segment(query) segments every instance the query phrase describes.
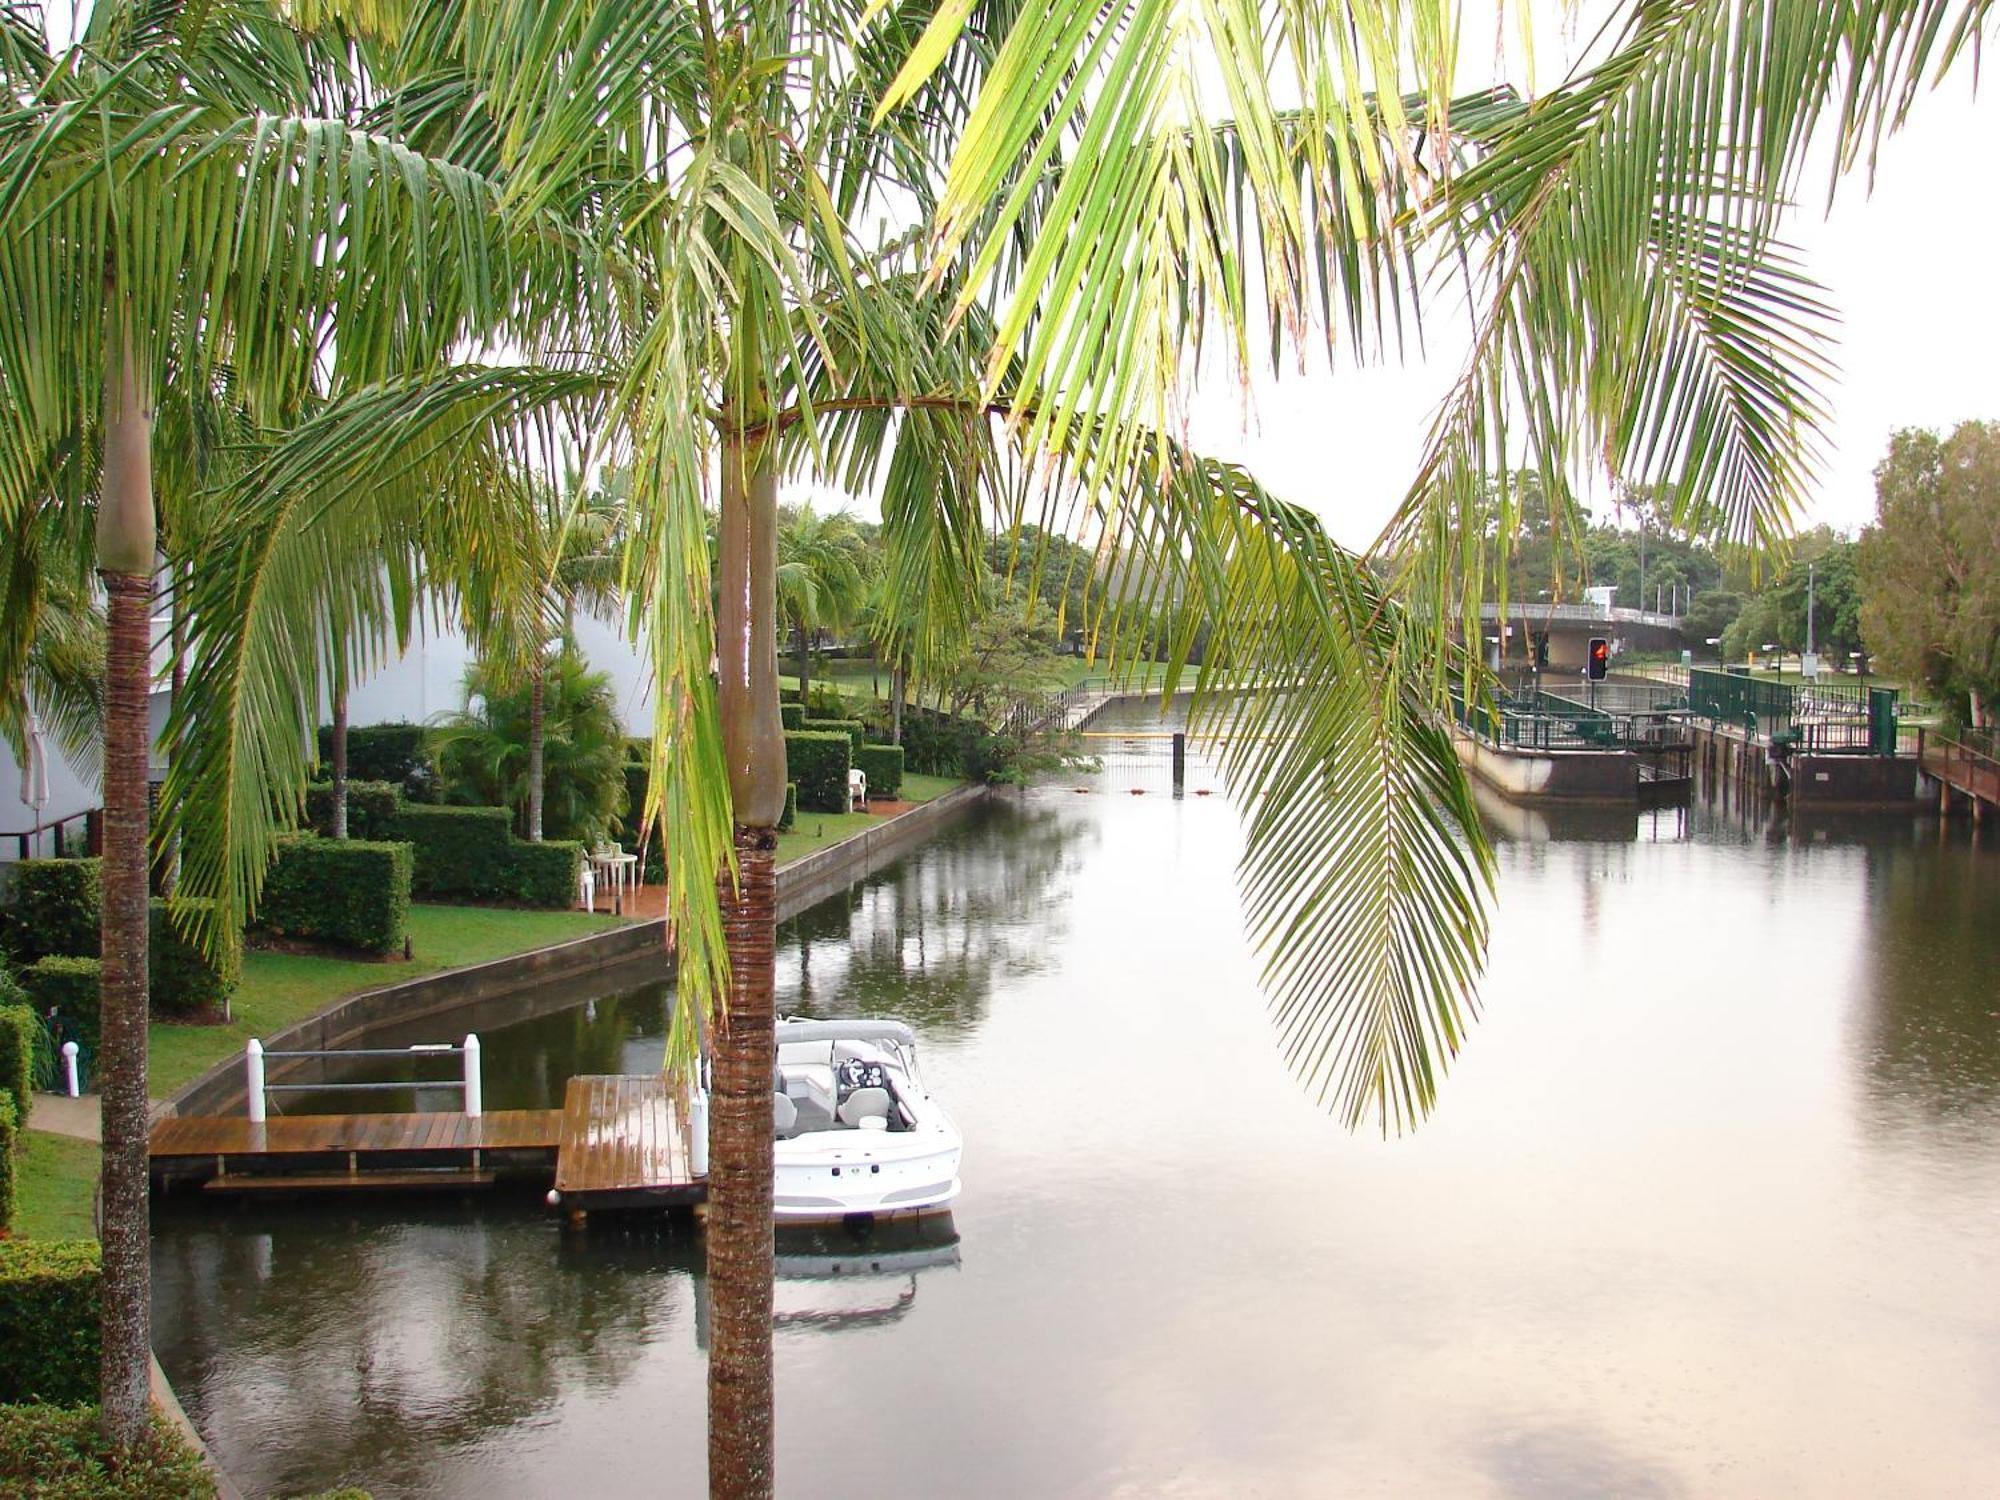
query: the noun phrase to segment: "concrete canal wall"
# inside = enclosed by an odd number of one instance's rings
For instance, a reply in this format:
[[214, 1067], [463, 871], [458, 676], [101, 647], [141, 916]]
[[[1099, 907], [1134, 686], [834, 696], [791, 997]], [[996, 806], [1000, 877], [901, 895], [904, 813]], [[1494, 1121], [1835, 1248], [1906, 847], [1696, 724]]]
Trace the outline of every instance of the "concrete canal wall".
[[1487, 785], [1513, 801], [1637, 801], [1640, 781], [1640, 757], [1628, 751], [1578, 750], [1525, 751], [1494, 746], [1463, 731], [1454, 731], [1454, 747], [1463, 765]]

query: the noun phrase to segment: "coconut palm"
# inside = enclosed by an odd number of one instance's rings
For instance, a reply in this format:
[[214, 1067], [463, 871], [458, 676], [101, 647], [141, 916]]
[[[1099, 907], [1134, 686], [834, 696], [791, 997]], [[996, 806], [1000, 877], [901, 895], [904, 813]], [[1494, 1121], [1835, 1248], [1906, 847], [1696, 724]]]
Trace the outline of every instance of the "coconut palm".
[[851, 625], [865, 603], [867, 589], [865, 540], [845, 512], [820, 513], [808, 502], [780, 517], [775, 582], [777, 605], [797, 644], [800, 701], [810, 704], [811, 649], [818, 630]]
[[[242, 408], [260, 426], [286, 425], [324, 378], [340, 384], [429, 361], [472, 321], [497, 317], [518, 263], [506, 245], [471, 275], [495, 199], [477, 178], [358, 128], [367, 102], [342, 35], [315, 36], [270, 5], [103, 1], [72, 40], [55, 49], [36, 7], [10, 6], [0, 17], [0, 288], [12, 315], [0, 351], [0, 525], [13, 529], [45, 504], [95, 516], [97, 574], [107, 600], [103, 746], [103, 1178], [102, 1413], [108, 1439], [134, 1442], [147, 1425], [148, 1331], [146, 1112], [147, 740], [151, 602], [157, 553], [155, 415], [181, 391], [209, 391], [225, 367]], [[269, 764], [246, 768], [241, 798], [269, 797]], [[464, 255], [447, 259], [433, 243], [448, 236]]]

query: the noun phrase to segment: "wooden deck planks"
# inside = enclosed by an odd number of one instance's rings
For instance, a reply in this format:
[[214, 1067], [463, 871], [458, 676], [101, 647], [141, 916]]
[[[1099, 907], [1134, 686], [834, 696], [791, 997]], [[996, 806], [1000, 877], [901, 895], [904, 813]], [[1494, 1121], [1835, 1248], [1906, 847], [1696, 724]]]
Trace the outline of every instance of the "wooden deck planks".
[[588, 1198], [592, 1195], [686, 1191], [696, 1186], [685, 1147], [685, 1128], [678, 1105], [663, 1077], [586, 1076], [571, 1079], [566, 1093], [557, 1158], [555, 1187], [566, 1198]]
[[150, 1155], [155, 1158], [311, 1155], [348, 1151], [375, 1154], [406, 1154], [484, 1149], [550, 1150], [557, 1144], [560, 1113], [553, 1110], [496, 1111], [475, 1121], [455, 1113], [431, 1113], [278, 1117], [258, 1124], [242, 1117], [170, 1117], [157, 1123], [151, 1134]]

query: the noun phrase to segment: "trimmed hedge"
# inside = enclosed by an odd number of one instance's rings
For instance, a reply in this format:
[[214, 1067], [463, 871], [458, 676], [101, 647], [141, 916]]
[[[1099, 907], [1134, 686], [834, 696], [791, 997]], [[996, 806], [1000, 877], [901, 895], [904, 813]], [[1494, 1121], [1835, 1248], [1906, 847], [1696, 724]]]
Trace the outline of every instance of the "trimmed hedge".
[[0, 1346], [9, 1356], [0, 1363], [0, 1404], [44, 1401], [64, 1404], [90, 1400], [98, 1393], [100, 1252], [96, 1241], [0, 1241]]
[[24, 966], [49, 955], [94, 955], [99, 952], [101, 895], [100, 859], [38, 859], [18, 861], [13, 866], [12, 897], [1, 914], [0, 937]]
[[517, 901], [536, 906], [567, 908], [576, 898], [582, 845], [574, 841], [549, 841], [538, 845], [512, 837], [510, 810], [498, 807], [405, 804], [395, 827], [398, 838], [414, 847], [413, 892], [419, 895]]
[[858, 752], [864, 743], [865, 727], [861, 720], [845, 718], [808, 718], [803, 721], [803, 728], [808, 731], [827, 733], [838, 732], [848, 734], [853, 752]]
[[864, 744], [855, 753], [855, 764], [866, 776], [870, 797], [896, 798], [900, 793], [905, 769], [905, 753], [901, 746], [891, 745]]
[[215, 1483], [199, 1454], [166, 1419], [155, 1412], [147, 1438], [134, 1451], [112, 1460], [99, 1431], [99, 1411], [95, 1405], [31, 1405], [0, 1408], [0, 1494], [46, 1500], [215, 1500]]
[[17, 1206], [18, 1130], [19, 1118], [13, 1095], [0, 1092], [0, 1233], [11, 1229]]
[[267, 876], [255, 922], [260, 929], [375, 954], [400, 952], [407, 940], [414, 856], [409, 843], [333, 839], [305, 836], [281, 841], [277, 859]]
[[848, 810], [847, 773], [850, 768], [852, 743], [845, 733], [806, 730], [789, 732], [784, 735], [790, 779], [797, 786], [797, 808], [808, 811], [839, 812]]
[[[387, 782], [404, 790], [407, 795], [423, 796], [435, 785], [436, 773], [428, 748], [428, 730], [423, 726], [402, 721], [364, 726], [349, 726], [347, 739], [348, 781]], [[332, 752], [332, 726], [320, 726], [318, 733], [318, 757], [321, 764], [330, 768]]]
[[781, 687], [779, 691], [779, 698], [781, 706], [785, 704], [802, 704], [801, 690], [797, 687]]
[[[404, 798], [399, 784], [376, 781], [357, 781], [350, 778], [348, 785], [348, 837], [355, 840], [377, 841], [394, 839], [394, 824], [402, 811]], [[325, 837], [333, 836], [333, 788], [330, 782], [315, 782], [307, 786], [305, 807], [308, 827]]]
[[396, 837], [414, 846], [412, 891], [419, 895], [455, 895], [498, 896], [506, 889], [511, 815], [504, 807], [405, 805], [396, 823]]
[[0, 1004], [0, 1100], [11, 1099], [14, 1106], [16, 1126], [25, 1127], [31, 1114], [34, 1098], [33, 1082], [36, 1041], [40, 1029], [30, 1005], [24, 1003]]
[[[241, 975], [241, 949], [233, 943], [225, 954], [211, 960], [197, 943], [184, 934], [166, 900], [155, 898], [149, 902], [149, 951], [148, 974], [149, 1010], [154, 1014], [178, 1019], [219, 1014], [235, 991]], [[183, 913], [211, 907], [207, 901], [188, 900], [179, 904]]]
[[564, 909], [576, 902], [584, 847], [581, 842], [550, 840], [542, 842], [512, 841], [509, 848], [510, 896], [532, 906]]
[[804, 727], [805, 708], [802, 704], [794, 702], [780, 702], [781, 727], [786, 730], [798, 730]]
[[100, 959], [51, 955], [38, 960], [23, 975], [24, 986], [39, 1014], [59, 1011], [67, 1023], [71, 1037], [94, 1054], [99, 1045]]
[[777, 826], [780, 831], [789, 830], [795, 825], [798, 811], [798, 787], [796, 782], [787, 782], [786, 797], [784, 809]]

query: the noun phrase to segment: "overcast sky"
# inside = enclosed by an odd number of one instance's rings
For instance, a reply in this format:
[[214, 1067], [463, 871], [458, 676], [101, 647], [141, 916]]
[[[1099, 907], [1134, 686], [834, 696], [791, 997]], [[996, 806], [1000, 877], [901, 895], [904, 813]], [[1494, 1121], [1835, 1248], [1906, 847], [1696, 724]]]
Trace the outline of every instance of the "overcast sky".
[[[1802, 523], [1856, 528], [1874, 517], [1872, 473], [1893, 429], [1908, 426], [1944, 427], [1969, 418], [2000, 418], [2000, 192], [2000, 104], [1987, 89], [1974, 101], [1970, 67], [1961, 66], [1941, 89], [1922, 95], [1904, 132], [1886, 145], [1872, 195], [1862, 172], [1844, 179], [1830, 215], [1826, 214], [1826, 156], [1806, 172], [1808, 196], [1794, 213], [1791, 237], [1841, 317], [1838, 382], [1828, 392], [1833, 437], [1821, 484]], [[1197, 393], [1195, 441], [1208, 452], [1245, 461], [1275, 492], [1318, 511], [1341, 542], [1358, 548], [1372, 541], [1414, 473], [1431, 413], [1459, 365], [1465, 346], [1463, 318], [1431, 325], [1431, 359], [1394, 369], [1316, 371], [1256, 385], [1256, 414], [1246, 429], [1238, 394], [1217, 379]], [[1546, 27], [1536, 41], [1544, 63], [1565, 38]]]

